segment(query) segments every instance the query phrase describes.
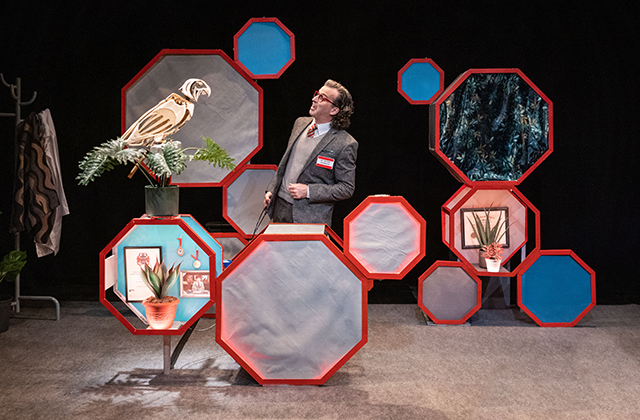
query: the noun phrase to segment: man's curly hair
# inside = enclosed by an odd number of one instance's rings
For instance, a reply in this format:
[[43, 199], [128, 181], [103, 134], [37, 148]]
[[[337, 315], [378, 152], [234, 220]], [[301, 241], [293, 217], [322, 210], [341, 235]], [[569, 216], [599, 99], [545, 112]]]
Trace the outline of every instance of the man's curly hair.
[[350, 126], [350, 117], [354, 111], [354, 103], [351, 95], [347, 89], [339, 83], [330, 79], [325, 82], [325, 86], [336, 89], [338, 90], [339, 94], [338, 98], [333, 102], [340, 110], [333, 118], [331, 122], [331, 127], [340, 130], [344, 130]]

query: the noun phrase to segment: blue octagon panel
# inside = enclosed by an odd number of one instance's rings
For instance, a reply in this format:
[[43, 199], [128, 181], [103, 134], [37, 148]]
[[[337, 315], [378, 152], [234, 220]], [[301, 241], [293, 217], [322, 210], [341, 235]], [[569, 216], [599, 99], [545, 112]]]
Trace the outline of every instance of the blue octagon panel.
[[437, 94], [441, 92], [441, 86], [443, 82], [443, 76], [440, 71], [436, 68], [432, 62], [428, 61], [419, 61], [415, 60], [406, 66], [400, 75], [401, 95], [403, 92], [408, 99], [417, 103], [421, 103], [428, 104]]
[[235, 61], [245, 68], [253, 78], [278, 78], [291, 64], [295, 60], [294, 39], [293, 34], [275, 18], [253, 18], [235, 35]]
[[[135, 225], [117, 245], [114, 250], [117, 256], [118, 280], [113, 291], [137, 314], [144, 314], [145, 310], [140, 299], [131, 300], [128, 295], [127, 272], [127, 265], [125, 259], [125, 250], [129, 249], [157, 247], [161, 248], [161, 257], [169, 268], [175, 264], [181, 263], [180, 272], [191, 271], [205, 273], [209, 272], [209, 258], [179, 225], [151, 224]], [[206, 297], [191, 297], [186, 293], [181, 293], [180, 280], [173, 285], [168, 294], [179, 298], [180, 302], [177, 308], [176, 322], [188, 322], [210, 299]], [[209, 277], [211, 286], [215, 283], [215, 277], [222, 272], [222, 248], [198, 222], [188, 215], [180, 215], [186, 223], [206, 244], [215, 254], [215, 268]], [[200, 264], [197, 268], [192, 263], [196, 260], [191, 256], [197, 256]], [[184, 253], [181, 257], [177, 252], [180, 243]], [[214, 293], [214, 288], [210, 287], [210, 292]], [[150, 265], [155, 265], [155, 259]]]
[[595, 274], [576, 261], [571, 255], [540, 255], [535, 262], [522, 273], [520, 282], [521, 300], [520, 305], [540, 326], [574, 326], [595, 304], [595, 295], [594, 290]]

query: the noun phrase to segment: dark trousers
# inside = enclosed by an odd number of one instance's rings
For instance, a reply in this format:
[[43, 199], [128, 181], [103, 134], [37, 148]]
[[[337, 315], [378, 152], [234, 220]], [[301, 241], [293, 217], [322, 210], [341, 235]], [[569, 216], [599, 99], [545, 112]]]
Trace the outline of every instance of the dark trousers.
[[293, 205], [280, 197], [276, 195], [274, 203], [273, 222], [276, 223], [293, 223], [292, 209]]

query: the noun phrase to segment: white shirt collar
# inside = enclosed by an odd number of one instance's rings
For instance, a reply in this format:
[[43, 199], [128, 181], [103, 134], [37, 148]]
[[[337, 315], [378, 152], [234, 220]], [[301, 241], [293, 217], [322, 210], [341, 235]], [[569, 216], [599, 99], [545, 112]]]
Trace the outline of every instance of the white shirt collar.
[[[317, 124], [317, 132], [316, 136], [320, 136], [323, 135], [329, 131], [331, 127], [331, 123], [330, 122], [328, 123]], [[312, 124], [315, 123], [315, 118], [312, 123]]]

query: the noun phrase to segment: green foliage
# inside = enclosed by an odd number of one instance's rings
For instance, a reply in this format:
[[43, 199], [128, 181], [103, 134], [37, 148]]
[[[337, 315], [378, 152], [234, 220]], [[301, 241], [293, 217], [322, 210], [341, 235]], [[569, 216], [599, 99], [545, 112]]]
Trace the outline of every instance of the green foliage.
[[171, 287], [176, 281], [180, 274], [180, 262], [176, 267], [175, 262], [169, 270], [167, 268], [164, 262], [160, 263], [157, 260], [153, 270], [147, 263], [142, 269], [141, 275], [144, 283], [152, 292], [157, 299], [161, 299], [165, 297]]
[[15, 250], [4, 256], [4, 257], [0, 263], [0, 282], [6, 279], [8, 281], [14, 281], [26, 263], [27, 255], [25, 251]]
[[[490, 221], [490, 214], [493, 209], [492, 205], [484, 209], [485, 216], [483, 221], [476, 213], [472, 213], [473, 219], [467, 218], [470, 223], [478, 242], [482, 246], [487, 246], [495, 242], [499, 242], [506, 233], [506, 224], [507, 220], [502, 220], [502, 213], [498, 218], [495, 225], [491, 226]], [[499, 231], [503, 232], [498, 236]]]
[[79, 185], [87, 185], [105, 172], [113, 169], [116, 165], [136, 162], [143, 158], [146, 151], [143, 149], [125, 148], [124, 140], [118, 138], [114, 140], [110, 140], [96, 147], [88, 153], [78, 165], [81, 171], [77, 178]]
[[229, 156], [224, 149], [223, 149], [218, 145], [209, 137], [203, 137], [206, 143], [205, 147], [198, 150], [191, 158], [192, 160], [201, 161], [206, 161], [210, 164], [226, 169], [235, 169], [234, 159]]
[[[169, 139], [164, 144], [147, 147], [127, 147], [125, 141], [119, 138], [115, 140], [110, 140], [96, 147], [87, 154], [79, 164], [80, 172], [77, 178], [79, 185], [87, 185], [105, 172], [113, 169], [116, 165], [132, 163], [146, 176], [152, 186], [168, 186], [172, 174], [180, 174], [186, 167], [187, 160], [201, 160], [225, 169], [231, 169], [235, 168], [234, 160], [218, 145], [210, 137], [203, 137], [206, 146], [202, 148], [190, 148], [182, 149], [181, 142], [175, 142]], [[184, 152], [191, 149], [196, 150], [195, 155], [188, 155]]]

